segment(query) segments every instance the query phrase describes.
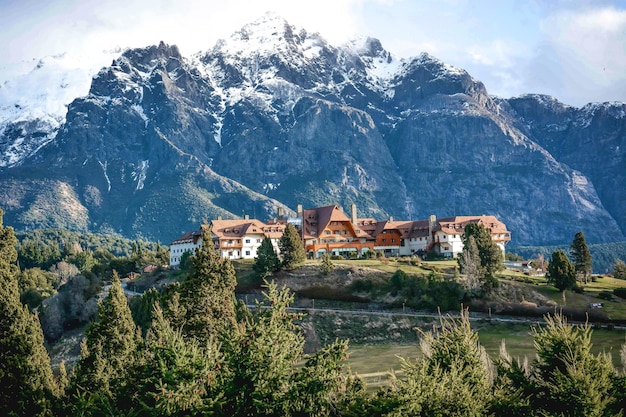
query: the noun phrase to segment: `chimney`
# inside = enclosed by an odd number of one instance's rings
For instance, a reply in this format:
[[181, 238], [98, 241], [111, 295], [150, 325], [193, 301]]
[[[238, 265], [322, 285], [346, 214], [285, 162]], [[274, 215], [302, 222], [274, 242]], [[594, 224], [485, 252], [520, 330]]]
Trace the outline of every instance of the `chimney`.
[[298, 204], [297, 207], [297, 216], [301, 218], [303, 214], [303, 208], [302, 204]]
[[223, 220], [222, 216], [220, 215], [218, 215], [217, 220]]
[[432, 239], [433, 237], [433, 231], [436, 225], [437, 221], [436, 217], [434, 214], [429, 216], [429, 234], [428, 239]]
[[244, 216], [244, 220], [249, 220], [249, 214], [245, 214]]
[[284, 215], [284, 211], [283, 207], [278, 207], [278, 219], [281, 220], [283, 219]]
[[394, 221], [394, 220], [393, 216], [389, 216], [389, 220], [387, 221], [392, 222]]
[[357, 223], [357, 209], [356, 204], [352, 203], [350, 208], [351, 212], [351, 221], [353, 225], [356, 225]]

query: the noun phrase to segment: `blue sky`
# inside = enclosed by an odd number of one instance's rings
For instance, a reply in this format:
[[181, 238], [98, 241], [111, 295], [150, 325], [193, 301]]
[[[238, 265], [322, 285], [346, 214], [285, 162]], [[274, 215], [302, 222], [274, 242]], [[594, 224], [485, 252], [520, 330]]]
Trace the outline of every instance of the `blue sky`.
[[292, 24], [320, 34], [336, 45], [355, 35], [366, 35], [380, 39], [384, 47], [398, 57], [406, 58], [427, 52], [452, 65], [463, 68], [484, 83], [491, 94], [507, 97], [528, 93], [542, 93], [552, 95], [565, 103], [578, 106], [597, 101], [626, 101], [626, 0], [318, 0], [314, 2], [286, 0], [261, 1], [243, 0], [176, 0], [57, 0], [0, 0], [0, 14], [3, 18], [0, 33], [0, 68], [16, 62], [64, 52], [82, 54], [120, 47], [142, 47], [163, 41], [170, 44], [177, 44], [185, 56], [212, 47], [217, 39], [227, 37], [242, 26], [269, 11], [282, 15]]

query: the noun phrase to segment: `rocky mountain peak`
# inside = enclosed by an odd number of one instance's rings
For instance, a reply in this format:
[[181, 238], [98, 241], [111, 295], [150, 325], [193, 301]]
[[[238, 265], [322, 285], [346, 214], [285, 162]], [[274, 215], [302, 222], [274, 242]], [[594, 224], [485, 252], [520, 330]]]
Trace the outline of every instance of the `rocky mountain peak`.
[[[566, 242], [578, 230], [584, 230], [590, 242], [624, 240], [623, 185], [625, 166], [624, 104], [589, 105], [582, 109], [571, 108], [547, 96], [531, 95], [508, 100], [491, 98], [482, 82], [426, 53], [407, 60], [396, 59], [376, 38], [362, 37], [337, 47], [276, 15], [266, 15], [196, 56], [182, 57], [177, 47], [165, 43], [126, 51], [92, 78], [90, 93], [76, 98], [53, 130], [40, 123], [6, 123], [0, 127], [0, 149], [10, 163], [0, 161], [0, 205], [7, 208], [7, 220], [22, 228], [50, 226], [50, 216], [61, 226], [94, 230], [115, 230], [132, 237], [139, 236], [166, 241], [210, 216], [236, 217], [246, 213], [262, 219], [271, 217], [278, 207], [357, 204], [360, 217], [415, 219], [436, 215], [494, 213], [509, 226], [517, 244]], [[33, 143], [28, 152], [16, 153]]]
[[169, 45], [161, 41], [158, 46], [151, 46], [144, 48], [140, 48], [130, 49], [124, 52], [121, 57], [117, 59], [113, 62], [112, 66], [119, 66], [124, 65], [124, 61], [128, 61], [138, 68], [144, 71], [148, 71], [152, 69], [161, 62], [165, 62], [170, 59], [182, 61], [183, 59], [177, 46], [175, 45]]
[[381, 58], [389, 64], [393, 58], [390, 52], [384, 49], [379, 39], [374, 38], [367, 36], [361, 36], [363, 37], [358, 37], [351, 40], [346, 44], [349, 48], [353, 50], [359, 55], [363, 57], [377, 58]]
[[[423, 53], [418, 56], [403, 62], [392, 82], [395, 89], [395, 99], [399, 100], [404, 103], [408, 101], [423, 101], [432, 99], [433, 97], [463, 95], [472, 100], [481, 106], [488, 107], [491, 111], [496, 107], [489, 95], [483, 83], [470, 76], [465, 70], [449, 65], [427, 53]], [[464, 105], [465, 100], [460, 100], [459, 104]]]

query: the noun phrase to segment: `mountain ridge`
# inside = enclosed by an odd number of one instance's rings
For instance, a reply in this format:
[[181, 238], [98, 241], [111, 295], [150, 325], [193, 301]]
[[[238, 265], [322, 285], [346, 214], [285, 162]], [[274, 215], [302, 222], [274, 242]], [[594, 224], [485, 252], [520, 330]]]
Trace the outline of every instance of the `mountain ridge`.
[[[578, 109], [541, 95], [504, 99], [490, 96], [485, 86], [466, 72], [425, 53], [407, 60], [394, 58], [375, 38], [363, 38], [335, 47], [318, 35], [293, 26], [278, 16], [264, 16], [206, 51], [185, 58], [176, 47], [164, 44], [128, 50], [94, 76], [88, 95], [76, 98], [68, 107], [66, 118], [49, 142], [16, 163], [0, 165], [0, 183], [7, 191], [0, 193], [0, 205], [7, 206], [5, 217], [19, 228], [35, 228], [46, 224], [44, 216], [37, 217], [37, 191], [44, 183], [65, 184], [67, 207], [75, 207], [80, 227], [89, 230], [113, 230], [126, 236], [170, 240], [209, 216], [237, 217], [246, 214], [265, 219], [275, 216], [279, 207], [357, 204], [361, 217], [422, 219], [430, 215], [494, 213], [509, 226], [516, 244], [545, 244], [565, 242], [582, 229], [592, 242], [625, 240], [626, 217], [621, 215], [625, 193], [615, 186], [624, 180], [624, 118], [618, 105], [597, 104]], [[590, 143], [580, 153], [566, 145], [568, 136], [584, 142], [590, 130], [617, 151], [608, 174], [580, 159], [602, 153]], [[8, 149], [18, 141], [29, 142], [29, 134], [13, 135], [0, 118], [0, 149]], [[168, 223], [165, 229], [151, 223]]]

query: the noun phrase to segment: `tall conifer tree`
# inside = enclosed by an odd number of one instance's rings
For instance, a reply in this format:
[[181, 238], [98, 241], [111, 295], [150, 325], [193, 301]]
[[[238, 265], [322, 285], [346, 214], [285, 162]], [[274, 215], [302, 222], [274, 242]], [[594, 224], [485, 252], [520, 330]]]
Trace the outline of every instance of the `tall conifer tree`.
[[568, 289], [573, 289], [576, 285], [576, 279], [574, 267], [563, 250], [558, 250], [553, 253], [549, 264], [547, 270], [546, 278], [548, 283], [553, 285], [562, 292]]
[[83, 342], [81, 355], [72, 384], [71, 393], [76, 394], [84, 394], [88, 403], [111, 404], [116, 401], [116, 393], [124, 389], [124, 385], [127, 381], [128, 370], [135, 361], [138, 349], [141, 343], [129, 306], [118, 276], [114, 273], [112, 284], [107, 297], [98, 307], [97, 318], [86, 331], [86, 338]]
[[262, 242], [257, 252], [257, 256], [253, 265], [253, 269], [259, 278], [264, 278], [276, 271], [280, 268], [280, 261], [275, 251], [270, 238], [265, 237]]
[[587, 283], [592, 271], [592, 257], [586, 242], [584, 233], [580, 230], [575, 236], [570, 247], [570, 252], [576, 273], [580, 277], [583, 282]]
[[15, 236], [12, 227], [3, 227], [2, 218], [3, 212], [0, 208], [0, 415], [7, 416], [50, 415], [51, 401], [58, 392], [52, 373], [49, 357], [43, 343], [43, 334], [37, 316], [33, 315], [20, 301], [17, 278], [18, 269], [16, 265], [17, 256]]
[[279, 242], [280, 252], [282, 259], [283, 268], [290, 269], [303, 262], [306, 258], [306, 254], [299, 234], [296, 228], [291, 224], [287, 224], [284, 232]]
[[220, 337], [227, 333], [235, 324], [236, 319], [235, 306], [235, 298], [236, 276], [234, 268], [229, 259], [223, 258], [214, 250], [210, 225], [202, 225], [202, 246], [197, 250], [193, 260], [193, 270], [181, 287], [180, 294], [180, 304], [186, 313], [183, 330], [186, 335], [193, 337], [202, 343], [212, 336]]

